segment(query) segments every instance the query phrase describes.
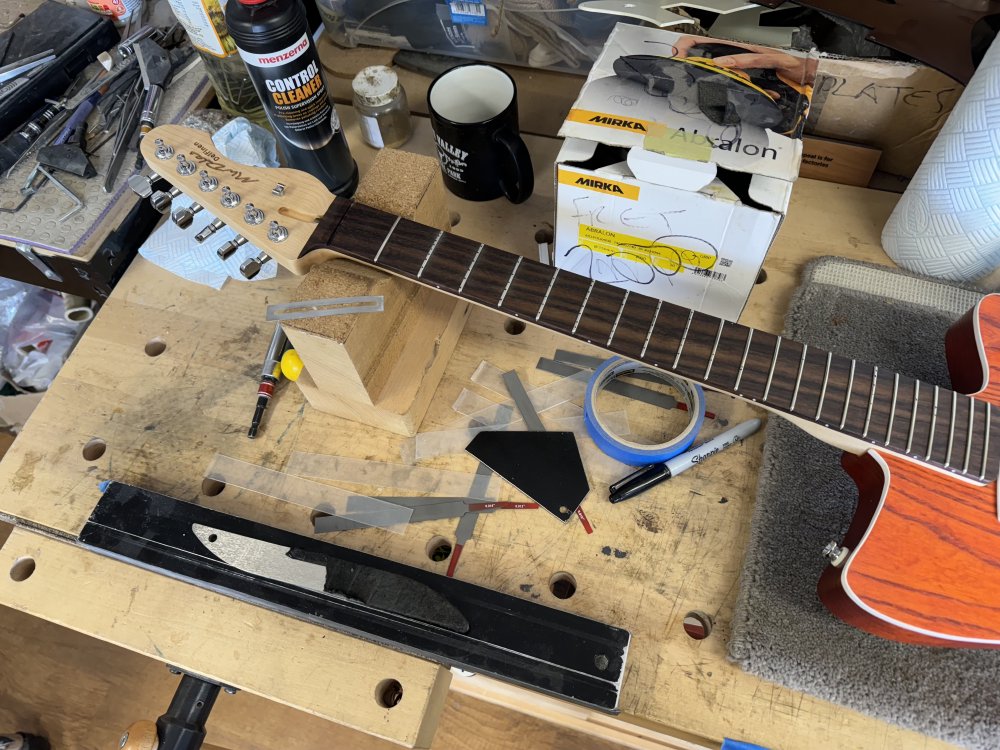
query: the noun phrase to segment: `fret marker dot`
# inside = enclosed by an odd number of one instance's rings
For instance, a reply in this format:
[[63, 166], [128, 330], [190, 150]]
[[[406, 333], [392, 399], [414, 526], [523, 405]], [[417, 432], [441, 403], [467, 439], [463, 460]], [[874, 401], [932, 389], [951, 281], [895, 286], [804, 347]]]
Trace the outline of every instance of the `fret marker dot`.
[[765, 269], [761, 268], [756, 279], [755, 284], [759, 284], [764, 283], [767, 279], [767, 273]]
[[504, 328], [505, 332], [511, 335], [518, 335], [524, 332], [526, 328], [526, 324], [520, 320], [508, 319], [504, 324]]

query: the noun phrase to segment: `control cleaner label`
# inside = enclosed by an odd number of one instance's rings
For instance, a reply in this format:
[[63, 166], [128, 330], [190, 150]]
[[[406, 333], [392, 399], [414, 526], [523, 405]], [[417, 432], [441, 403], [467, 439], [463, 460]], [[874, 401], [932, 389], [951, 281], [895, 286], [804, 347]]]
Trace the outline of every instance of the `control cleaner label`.
[[239, 51], [276, 133], [289, 142], [302, 149], [317, 150], [327, 145], [340, 127], [339, 119], [329, 97], [321, 72], [319, 60], [307, 34], [303, 34], [299, 40], [282, 50], [266, 53]]

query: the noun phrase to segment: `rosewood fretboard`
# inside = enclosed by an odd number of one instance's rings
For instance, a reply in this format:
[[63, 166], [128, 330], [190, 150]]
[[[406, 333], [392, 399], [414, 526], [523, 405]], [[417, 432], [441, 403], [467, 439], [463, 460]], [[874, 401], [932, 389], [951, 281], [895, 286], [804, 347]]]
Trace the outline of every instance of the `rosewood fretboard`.
[[832, 353], [563, 271], [359, 204], [337, 198], [303, 252], [322, 247], [448, 293], [587, 342], [710, 387], [829, 428], [977, 481], [995, 481], [1000, 457], [1000, 437], [991, 440], [991, 424], [996, 417], [989, 403]]

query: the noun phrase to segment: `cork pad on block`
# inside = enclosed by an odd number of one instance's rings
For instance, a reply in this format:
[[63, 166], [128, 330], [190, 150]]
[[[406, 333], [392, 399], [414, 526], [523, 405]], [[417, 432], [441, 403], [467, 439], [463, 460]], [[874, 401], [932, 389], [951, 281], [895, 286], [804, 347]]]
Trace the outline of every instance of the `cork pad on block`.
[[[328, 316], [289, 321], [282, 325], [306, 368], [297, 383], [313, 408], [401, 434], [415, 435], [464, 326], [469, 309], [466, 303], [346, 259], [327, 262], [312, 268], [299, 285], [293, 301], [376, 295], [384, 296], [384, 312]], [[443, 230], [450, 227], [437, 160], [403, 152], [383, 149], [361, 181], [355, 200]]]

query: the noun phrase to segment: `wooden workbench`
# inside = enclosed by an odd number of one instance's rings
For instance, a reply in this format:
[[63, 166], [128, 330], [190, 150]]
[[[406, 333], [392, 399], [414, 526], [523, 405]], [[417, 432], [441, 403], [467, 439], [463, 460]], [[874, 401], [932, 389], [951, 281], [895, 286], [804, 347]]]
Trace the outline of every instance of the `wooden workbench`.
[[[308, 407], [295, 387], [283, 387], [267, 412], [264, 430], [255, 442], [245, 438], [270, 325], [264, 322], [265, 304], [288, 300], [298, 280], [283, 272], [272, 281], [227, 284], [221, 292], [183, 282], [138, 258], [115, 290], [0, 466], [0, 511], [20, 523], [0, 551], [0, 569], [35, 570], [24, 581], [0, 575], [0, 603], [323, 717], [407, 744], [427, 743], [451, 677], [444, 668], [84, 551], [71, 543], [100, 496], [98, 482], [111, 478], [307, 534], [310, 513], [231, 487], [211, 497], [203, 493], [202, 474], [216, 452], [281, 469], [295, 450], [397, 461], [403, 438], [324, 415]], [[462, 557], [458, 577], [627, 628], [633, 633], [619, 720], [585, 716], [604, 732], [630, 733], [637, 747], [715, 747], [726, 736], [787, 750], [901, 748], [928, 750], [946, 745], [747, 675], [725, 660], [726, 643], [753, 503], [762, 443], [759, 436], [622, 507], [607, 504], [599, 487], [584, 506], [596, 530], [588, 537], [577, 523], [562, 525], [547, 514], [497, 513], [482, 520]], [[799, 181], [792, 205], [741, 322], [776, 332], [804, 262], [828, 254], [888, 263], [879, 246], [879, 231], [897, 196], [819, 182]], [[434, 428], [455, 419], [450, 407], [480, 360], [523, 371], [539, 384], [547, 378], [532, 369], [535, 359], [571, 342], [539, 329], [510, 336], [498, 314], [476, 308], [442, 381], [423, 428]], [[537, 175], [535, 196], [518, 207], [501, 200], [477, 205], [450, 197], [457, 233], [526, 255], [536, 252], [535, 232], [551, 228], [553, 197], [551, 167], [558, 141], [528, 137]], [[403, 537], [374, 530], [339, 535], [336, 541], [441, 573], [446, 564], [431, 562], [425, 548], [433, 536], [453, 537], [453, 523], [412, 524]], [[687, 638], [680, 623], [688, 610], [704, 610], [715, 617], [715, 632], [703, 642]], [[751, 406], [711, 393], [708, 406], [731, 422], [753, 414]], [[376, 705], [375, 686], [388, 677], [403, 684], [403, 700], [391, 710]], [[556, 572], [571, 572], [579, 588], [568, 601], [552, 597], [547, 583]], [[363, 171], [375, 153], [360, 144], [352, 112], [341, 111], [354, 152]], [[429, 154], [433, 143], [425, 120], [406, 149]], [[437, 466], [472, 471], [473, 458], [456, 456], [435, 460]], [[489, 693], [489, 688], [457, 677], [453, 688]]]

